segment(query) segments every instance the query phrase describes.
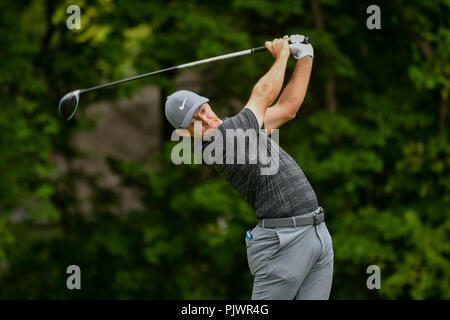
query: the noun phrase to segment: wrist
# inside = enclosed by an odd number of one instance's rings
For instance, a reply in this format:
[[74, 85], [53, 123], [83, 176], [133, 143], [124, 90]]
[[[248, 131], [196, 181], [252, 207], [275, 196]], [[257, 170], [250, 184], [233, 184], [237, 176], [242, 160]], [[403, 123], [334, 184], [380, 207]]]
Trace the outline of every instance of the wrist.
[[277, 57], [276, 60], [288, 60], [289, 56], [290, 56], [290, 52], [284, 52], [280, 53]]
[[308, 56], [304, 56], [298, 59], [297, 58], [297, 62], [301, 62], [299, 61], [306, 62], [311, 62], [311, 64], [314, 58], [313, 56], [307, 55]]

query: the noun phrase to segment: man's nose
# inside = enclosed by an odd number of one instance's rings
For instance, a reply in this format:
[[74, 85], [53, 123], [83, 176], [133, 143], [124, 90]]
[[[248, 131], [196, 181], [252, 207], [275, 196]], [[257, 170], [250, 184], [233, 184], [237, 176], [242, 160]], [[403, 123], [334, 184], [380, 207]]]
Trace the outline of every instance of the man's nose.
[[209, 117], [205, 114], [200, 114], [199, 116], [201, 120], [205, 121], [206, 123], [209, 119]]

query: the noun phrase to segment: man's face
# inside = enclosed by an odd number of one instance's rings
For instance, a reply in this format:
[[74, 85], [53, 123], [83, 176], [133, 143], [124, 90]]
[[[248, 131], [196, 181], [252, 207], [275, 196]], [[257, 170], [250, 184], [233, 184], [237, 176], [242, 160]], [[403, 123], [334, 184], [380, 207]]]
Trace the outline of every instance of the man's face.
[[204, 103], [198, 108], [194, 114], [191, 125], [185, 130], [188, 130], [192, 137], [195, 137], [194, 132], [194, 124], [196, 121], [200, 124], [202, 129], [201, 132], [202, 136], [208, 136], [212, 135], [215, 129], [219, 126], [222, 121], [220, 119], [213, 111], [208, 103]]

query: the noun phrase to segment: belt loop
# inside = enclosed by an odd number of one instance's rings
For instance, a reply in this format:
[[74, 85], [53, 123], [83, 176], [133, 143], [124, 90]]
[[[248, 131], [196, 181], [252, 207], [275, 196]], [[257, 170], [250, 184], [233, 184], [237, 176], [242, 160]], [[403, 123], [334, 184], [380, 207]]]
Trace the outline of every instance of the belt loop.
[[296, 225], [296, 221], [294, 216], [291, 217], [293, 222], [293, 226], [295, 229]]
[[264, 229], [265, 225], [265, 219], [263, 219], [262, 222], [262, 226]]

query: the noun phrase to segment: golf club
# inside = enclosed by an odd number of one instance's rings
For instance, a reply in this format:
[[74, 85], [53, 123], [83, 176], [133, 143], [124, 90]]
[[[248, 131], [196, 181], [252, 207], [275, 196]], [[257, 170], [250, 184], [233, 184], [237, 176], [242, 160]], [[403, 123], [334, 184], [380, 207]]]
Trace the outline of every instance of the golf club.
[[[180, 69], [197, 65], [226, 59], [249, 54], [265, 51], [268, 49], [264, 46], [241, 51], [209, 58], [188, 63], [159, 70], [112, 82], [99, 85], [94, 87], [72, 91], [63, 96], [59, 104], [59, 112], [60, 116], [68, 121], [75, 115], [79, 102], [80, 94], [99, 89], [112, 86], [130, 81], [139, 79], [153, 75], [174, 70]], [[290, 40], [290, 44], [298, 43], [302, 43], [306, 44], [310, 43], [309, 37], [297, 36], [292, 36]]]

